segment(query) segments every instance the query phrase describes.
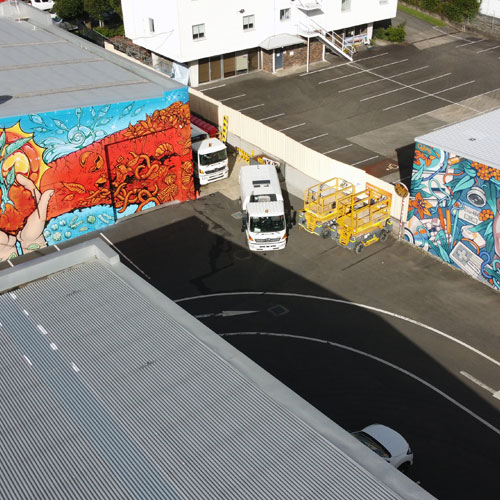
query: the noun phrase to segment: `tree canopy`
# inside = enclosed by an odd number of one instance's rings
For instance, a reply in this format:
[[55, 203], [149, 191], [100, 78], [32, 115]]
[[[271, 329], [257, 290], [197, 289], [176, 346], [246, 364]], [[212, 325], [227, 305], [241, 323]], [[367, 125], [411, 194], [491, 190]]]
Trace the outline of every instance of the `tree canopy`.
[[83, 0], [55, 0], [54, 9], [56, 14], [61, 18], [65, 20], [72, 20], [80, 17], [84, 15], [84, 7]]

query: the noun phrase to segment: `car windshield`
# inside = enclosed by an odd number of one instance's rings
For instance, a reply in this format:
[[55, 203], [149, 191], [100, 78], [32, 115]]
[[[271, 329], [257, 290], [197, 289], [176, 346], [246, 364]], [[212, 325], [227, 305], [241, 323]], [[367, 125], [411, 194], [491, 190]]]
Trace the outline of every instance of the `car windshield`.
[[227, 159], [227, 153], [226, 149], [222, 149], [222, 150], [211, 153], [204, 154], [200, 154], [200, 163], [202, 166], [206, 166], [223, 161]]
[[267, 232], [282, 231], [284, 228], [284, 215], [279, 216], [261, 217], [252, 217], [250, 220], [250, 231], [255, 232]]
[[369, 448], [380, 456], [384, 458], [390, 458], [391, 456], [389, 452], [377, 441], [373, 438], [364, 432], [361, 431], [357, 432], [353, 432], [352, 435]]

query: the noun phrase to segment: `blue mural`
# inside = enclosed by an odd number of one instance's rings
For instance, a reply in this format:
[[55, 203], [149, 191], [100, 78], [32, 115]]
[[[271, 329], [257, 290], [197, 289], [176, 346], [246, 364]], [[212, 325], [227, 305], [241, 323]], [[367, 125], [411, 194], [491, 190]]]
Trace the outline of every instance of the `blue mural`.
[[500, 290], [500, 170], [420, 143], [416, 143], [408, 217], [405, 234], [406, 239], [448, 263], [454, 265], [475, 278]]

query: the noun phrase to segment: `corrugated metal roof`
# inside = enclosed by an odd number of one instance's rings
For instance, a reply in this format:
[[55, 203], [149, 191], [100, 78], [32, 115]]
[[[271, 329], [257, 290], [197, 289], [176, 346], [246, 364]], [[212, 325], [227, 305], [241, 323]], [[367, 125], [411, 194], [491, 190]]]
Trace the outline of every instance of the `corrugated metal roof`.
[[493, 167], [500, 169], [500, 109], [498, 109], [456, 124], [451, 125], [416, 138], [415, 141], [456, 154], [457, 155]]
[[[325, 437], [340, 428], [312, 408], [310, 421], [298, 415], [309, 405], [285, 388], [280, 396], [280, 383], [260, 369], [260, 376], [250, 376], [244, 371], [255, 366], [247, 358], [123, 266], [94, 260], [56, 273], [0, 295], [0, 341], [3, 349], [0, 358], [0, 433], [3, 441], [0, 450], [0, 498], [17, 499], [168, 499], [231, 500], [369, 499], [432, 498], [418, 487], [409, 495], [397, 494]], [[340, 438], [353, 440], [353, 444], [390, 474], [399, 474], [341, 430]], [[3, 273], [22, 273], [28, 277], [35, 262], [26, 272], [22, 265]], [[330, 422], [326, 429], [319, 429], [310, 422]], [[50, 259], [69, 259], [67, 250]], [[401, 490], [413, 483], [402, 476]]]
[[2, 104], [0, 110], [0, 117], [19, 116], [32, 113], [150, 98], [162, 96], [165, 90], [170, 90], [182, 87], [179, 83], [140, 65], [127, 60], [55, 26], [41, 27], [31, 23], [0, 16], [0, 47], [2, 51], [2, 57], [0, 61], [0, 96]]

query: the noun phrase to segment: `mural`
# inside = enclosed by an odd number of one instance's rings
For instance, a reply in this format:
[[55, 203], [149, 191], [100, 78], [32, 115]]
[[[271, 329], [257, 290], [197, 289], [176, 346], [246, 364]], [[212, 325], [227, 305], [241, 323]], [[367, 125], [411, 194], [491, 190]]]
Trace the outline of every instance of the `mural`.
[[190, 117], [187, 88], [165, 93], [163, 98], [98, 106], [4, 119], [0, 120], [0, 260], [4, 260], [114, 224], [119, 218], [171, 201], [183, 201], [195, 198], [190, 133]]
[[407, 227], [405, 229], [406, 239], [445, 261], [461, 269], [470, 275], [500, 290], [500, 170], [478, 163], [417, 142], [415, 151]]

